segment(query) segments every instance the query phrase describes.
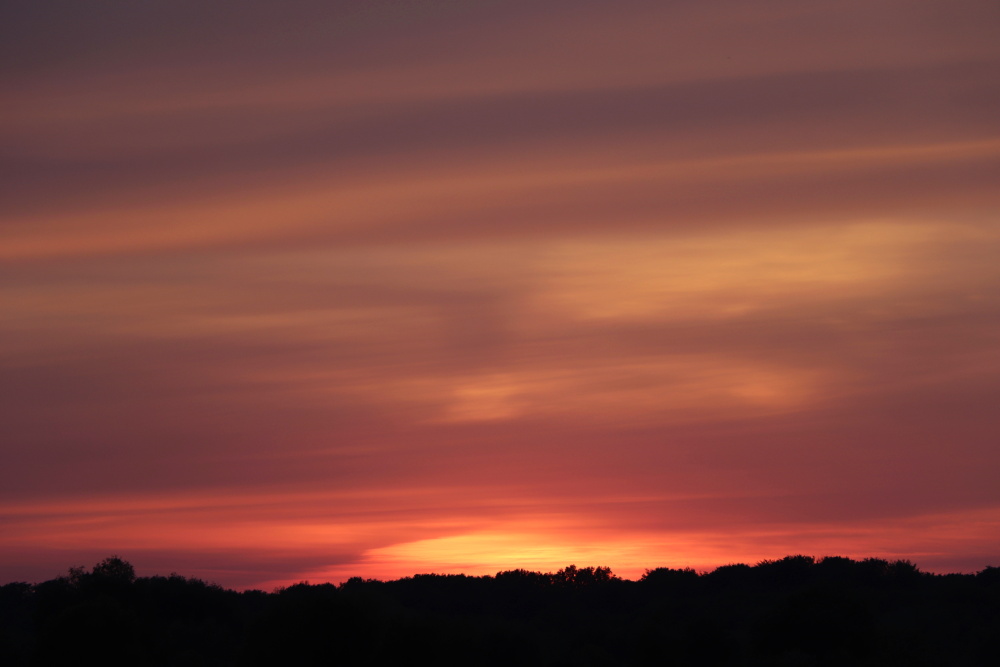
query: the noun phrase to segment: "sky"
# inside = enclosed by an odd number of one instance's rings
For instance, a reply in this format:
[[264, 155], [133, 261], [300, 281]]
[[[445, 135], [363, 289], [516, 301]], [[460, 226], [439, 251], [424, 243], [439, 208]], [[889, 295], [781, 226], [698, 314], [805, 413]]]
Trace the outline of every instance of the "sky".
[[713, 567], [798, 554], [909, 559], [928, 572], [972, 572], [1000, 563], [1000, 45], [1000, 5], [993, 0], [405, 1], [13, 0], [0, 7], [0, 581], [42, 581], [116, 553], [145, 575], [179, 573], [238, 588], [417, 574], [607, 566], [628, 579], [654, 567]]

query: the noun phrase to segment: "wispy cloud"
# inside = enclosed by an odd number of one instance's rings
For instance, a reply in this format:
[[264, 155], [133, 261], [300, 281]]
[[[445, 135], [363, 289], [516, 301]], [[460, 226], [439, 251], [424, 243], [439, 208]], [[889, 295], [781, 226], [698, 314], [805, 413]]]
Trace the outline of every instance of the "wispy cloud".
[[299, 577], [400, 576], [414, 571], [605, 564], [631, 575], [659, 565], [706, 567], [801, 552], [910, 557], [933, 570], [982, 568], [995, 536], [996, 403], [1000, 396], [1000, 295], [998, 12], [995, 2], [659, 3], [630, 0], [612, 5], [586, 2], [240, 3], [151, 2], [102, 10], [68, 1], [51, 11], [26, 3], [0, 9], [0, 172], [0, 446], [0, 578], [45, 578], [85, 557], [134, 552], [139, 567], [181, 569], [234, 585], [277, 584]]

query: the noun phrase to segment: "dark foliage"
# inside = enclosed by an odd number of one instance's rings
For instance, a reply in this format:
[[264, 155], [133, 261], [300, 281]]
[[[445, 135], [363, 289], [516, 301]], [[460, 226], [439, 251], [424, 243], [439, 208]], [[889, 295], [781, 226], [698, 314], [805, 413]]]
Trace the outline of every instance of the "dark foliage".
[[513, 569], [484, 577], [424, 574], [388, 582], [356, 578], [339, 585], [300, 583], [268, 594], [260, 591], [236, 592], [177, 575], [137, 578], [130, 563], [111, 556], [89, 570], [73, 568], [63, 577], [37, 584], [10, 583], [0, 587], [0, 664], [15, 666], [100, 664], [105, 665], [375, 665], [396, 664], [475, 665], [980, 665], [991, 664], [1000, 630], [1000, 568], [990, 567], [975, 575], [929, 575], [907, 561], [808, 557], [799, 555], [754, 565], [733, 564], [708, 573], [660, 568], [647, 571], [639, 581], [622, 580], [605, 567], [567, 567], [552, 574]]

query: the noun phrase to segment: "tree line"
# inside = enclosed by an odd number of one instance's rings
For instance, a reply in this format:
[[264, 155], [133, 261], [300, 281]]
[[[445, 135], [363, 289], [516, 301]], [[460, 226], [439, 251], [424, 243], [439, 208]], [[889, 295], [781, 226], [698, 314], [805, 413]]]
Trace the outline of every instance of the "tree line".
[[17, 582], [0, 586], [0, 665], [230, 665], [384, 665], [409, 663], [443, 665], [900, 665], [939, 666], [992, 664], [1000, 632], [1000, 568], [989, 567], [975, 574], [929, 575], [907, 561], [796, 556], [749, 565], [733, 563], [702, 574], [690, 569], [651, 568], [637, 581], [622, 579], [606, 567], [567, 567], [550, 574], [517, 569], [486, 576], [421, 574], [392, 581], [354, 578], [338, 585], [300, 583], [273, 591], [235, 591], [181, 575], [137, 577], [131, 564], [118, 557], [108, 557], [90, 569], [71, 567], [66, 575], [37, 584]]

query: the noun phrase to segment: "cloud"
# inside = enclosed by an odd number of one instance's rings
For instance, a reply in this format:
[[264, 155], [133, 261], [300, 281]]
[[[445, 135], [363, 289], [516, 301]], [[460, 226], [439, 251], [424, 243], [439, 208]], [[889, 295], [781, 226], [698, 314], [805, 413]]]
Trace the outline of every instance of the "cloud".
[[[243, 2], [240, 12], [188, 3], [152, 3], [102, 10], [64, 2], [61, 11], [3, 7], [0, 269], [0, 420], [4, 425], [2, 564], [28, 574], [33, 552], [49, 570], [129, 549], [156, 567], [171, 560], [244, 586], [355, 573], [401, 577], [404, 567], [497, 569], [520, 557], [553, 569], [590, 556], [617, 568], [704, 565], [826, 548], [847, 555], [912, 554], [971, 570], [987, 550], [995, 505], [998, 289], [996, 3], [886, 2], [872, 3], [585, 3], [284, 3]], [[953, 550], [932, 533], [956, 537]]]

